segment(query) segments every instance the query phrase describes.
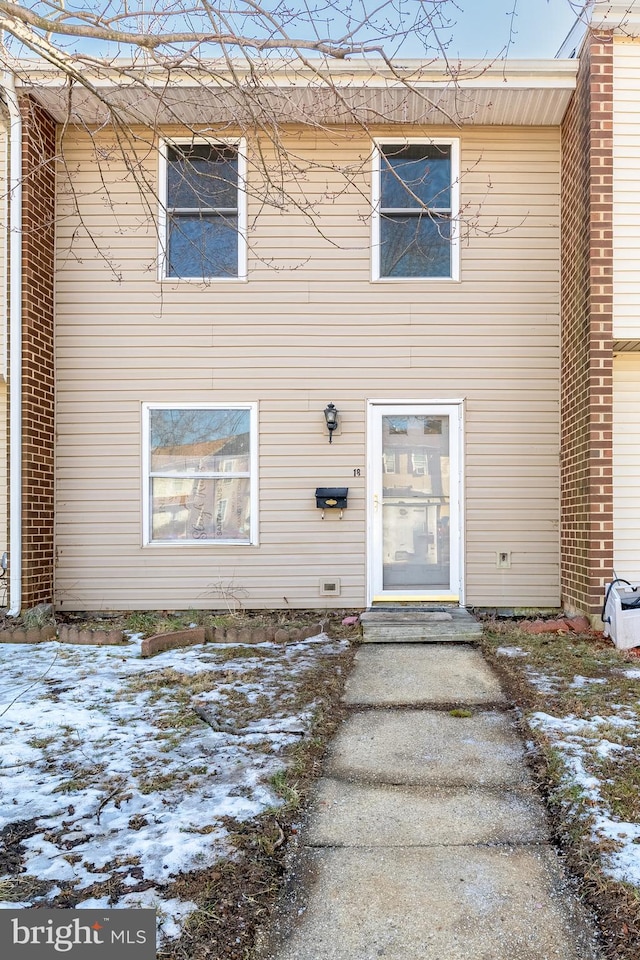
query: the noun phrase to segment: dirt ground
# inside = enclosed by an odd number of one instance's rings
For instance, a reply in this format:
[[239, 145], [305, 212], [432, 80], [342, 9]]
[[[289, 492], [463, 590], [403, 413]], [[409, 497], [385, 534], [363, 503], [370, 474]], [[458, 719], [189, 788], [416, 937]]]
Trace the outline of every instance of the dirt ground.
[[483, 645], [486, 656], [498, 672], [508, 695], [521, 710], [522, 735], [528, 744], [531, 769], [547, 805], [554, 837], [578, 883], [581, 894], [596, 915], [609, 960], [637, 960], [640, 956], [640, 765], [637, 758], [640, 744], [640, 650], [619, 651], [598, 632], [559, 631], [535, 635], [523, 631], [515, 621], [486, 621]]

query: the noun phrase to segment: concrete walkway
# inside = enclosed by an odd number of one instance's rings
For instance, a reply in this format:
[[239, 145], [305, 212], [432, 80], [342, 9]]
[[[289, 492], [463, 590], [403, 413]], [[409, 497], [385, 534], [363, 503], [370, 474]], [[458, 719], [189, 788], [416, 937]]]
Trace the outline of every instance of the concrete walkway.
[[[338, 731], [315, 796], [311, 817], [293, 867], [285, 902], [262, 956], [275, 960], [594, 960], [600, 957], [580, 906], [564, 881], [560, 863], [550, 842], [544, 810], [530, 782], [513, 716], [496, 679], [476, 647], [452, 643], [448, 635], [444, 643], [373, 644], [361, 647], [345, 693], [349, 716]], [[449, 711], [458, 707], [472, 716], [455, 716]]]

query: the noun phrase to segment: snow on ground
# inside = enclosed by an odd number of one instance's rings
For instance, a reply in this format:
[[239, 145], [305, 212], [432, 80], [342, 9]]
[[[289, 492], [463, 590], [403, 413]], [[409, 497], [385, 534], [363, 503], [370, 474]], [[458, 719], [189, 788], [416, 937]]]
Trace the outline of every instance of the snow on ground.
[[556, 676], [551, 676], [540, 672], [530, 667], [525, 667], [525, 674], [530, 683], [540, 692], [544, 694], [553, 694], [557, 692], [562, 682], [560, 678]]
[[607, 683], [607, 678], [590, 678], [579, 675], [575, 675], [572, 682], [568, 685], [570, 689], [581, 689], [590, 685], [602, 685]]
[[[0, 830], [15, 822], [36, 820], [35, 832], [22, 841], [25, 871], [17, 877], [17, 890], [27, 877], [50, 882], [51, 889], [41, 889], [40, 904], [64, 888], [88, 892], [82, 906], [105, 905], [104, 896], [93, 897], [92, 886], [116, 875], [128, 892], [114, 905], [151, 905], [158, 906], [165, 935], [177, 935], [186, 905], [162, 899], [152, 887], [184, 872], [208, 866], [231, 851], [222, 817], [246, 820], [279, 803], [269, 779], [286, 765], [282, 752], [309, 729], [314, 704], [295, 705], [295, 682], [317, 662], [317, 656], [343, 651], [346, 645], [322, 635], [296, 644], [210, 644], [167, 652], [148, 660], [140, 659], [140, 636], [133, 636], [125, 647], [79, 647], [51, 642], [32, 646], [0, 644]], [[0, 907], [17, 906], [16, 899], [0, 901]], [[8, 889], [0, 876], [0, 892]]]
[[522, 658], [528, 656], [528, 652], [517, 646], [500, 646], [495, 651], [497, 655], [513, 658]]
[[[593, 759], [605, 761], [638, 749], [633, 741], [640, 739], [640, 721], [637, 716], [595, 716], [587, 720], [570, 715], [560, 718], [538, 711], [529, 718], [529, 723], [547, 736], [554, 747], [561, 752], [565, 766], [564, 782], [568, 785], [577, 785], [588, 805], [591, 822], [591, 836], [594, 842], [611, 841], [614, 849], [602, 853], [604, 872], [616, 880], [640, 886], [640, 824], [618, 820], [610, 811], [602, 793], [603, 781], [594, 771], [598, 769]], [[609, 738], [617, 734], [634, 745], [614, 742]]]
[[[143, 908], [156, 909], [158, 932], [168, 939], [174, 939], [180, 936], [182, 922], [197, 908], [195, 903], [176, 899], [160, 898], [154, 889], [142, 892], [126, 894], [119, 899], [117, 906], [121, 908]], [[112, 907], [109, 896], [98, 898], [90, 898], [77, 904], [78, 909], [100, 909]]]

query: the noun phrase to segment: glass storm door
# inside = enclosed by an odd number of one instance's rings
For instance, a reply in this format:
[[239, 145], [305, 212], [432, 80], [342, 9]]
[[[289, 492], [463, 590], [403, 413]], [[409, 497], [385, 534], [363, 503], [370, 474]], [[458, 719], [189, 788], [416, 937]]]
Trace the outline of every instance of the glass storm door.
[[372, 405], [371, 429], [372, 469], [370, 586], [371, 600], [458, 600], [460, 595], [460, 522], [459, 515], [460, 461], [460, 405]]

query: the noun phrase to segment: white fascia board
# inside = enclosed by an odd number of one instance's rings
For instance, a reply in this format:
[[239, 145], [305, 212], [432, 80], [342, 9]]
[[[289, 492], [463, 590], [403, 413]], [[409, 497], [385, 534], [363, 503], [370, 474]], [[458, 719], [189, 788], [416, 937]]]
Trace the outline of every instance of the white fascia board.
[[610, 2], [610, 0], [595, 0], [591, 13], [591, 28], [597, 30], [613, 31], [617, 35], [632, 37], [640, 36], [640, 0], [624, 0], [624, 2]]
[[[435, 60], [426, 63], [422, 60], [404, 59], [394, 62], [391, 68], [384, 61], [368, 60], [330, 62], [318, 60], [317, 68], [302, 64], [257, 61], [251, 74], [246, 63], [239, 63], [232, 75], [226, 63], [214, 60], [202, 62], [201, 66], [188, 71], [172, 70], [171, 84], [173, 89], [201, 86], [197, 75], [203, 76], [211, 87], [237, 87], [238, 78], [252, 79], [255, 87], [255, 70], [266, 86], [283, 87], [304, 87], [315, 84], [325, 78], [340, 86], [400, 86], [405, 83], [418, 87], [447, 87], [453, 83], [466, 88], [488, 89], [509, 87], [535, 89], [572, 87], [576, 71], [575, 61], [546, 58], [519, 60], [459, 60], [453, 65], [447, 61]], [[137, 70], [124, 59], [119, 61], [117, 69], [88, 69], [92, 84], [98, 89], [134, 86], [139, 82], [136, 72], [149, 87], [166, 85], [166, 71], [150, 66]], [[68, 82], [63, 72], [37, 61], [15, 61], [16, 83], [17, 87], [58, 87]], [[122, 70], [131, 70], [128, 78], [122, 75]]]

